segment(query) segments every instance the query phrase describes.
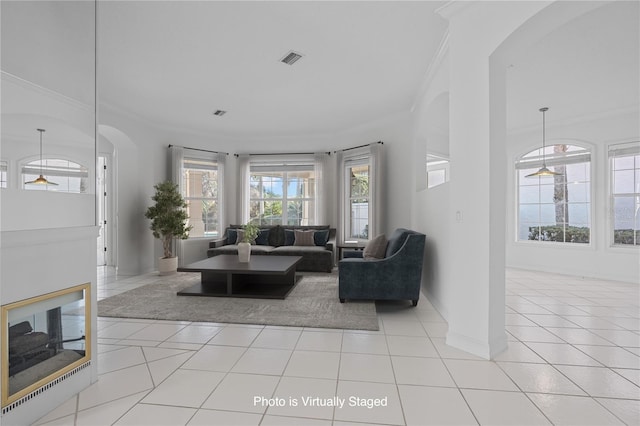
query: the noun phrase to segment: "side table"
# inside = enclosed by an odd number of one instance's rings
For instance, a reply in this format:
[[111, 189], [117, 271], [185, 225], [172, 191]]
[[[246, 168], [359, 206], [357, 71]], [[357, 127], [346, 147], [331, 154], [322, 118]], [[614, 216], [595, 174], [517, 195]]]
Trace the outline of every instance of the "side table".
[[365, 245], [364, 243], [359, 242], [357, 243], [341, 243], [337, 244], [338, 254], [338, 260], [344, 259], [343, 258], [343, 252], [345, 249], [350, 250], [357, 251], [361, 251], [364, 249]]

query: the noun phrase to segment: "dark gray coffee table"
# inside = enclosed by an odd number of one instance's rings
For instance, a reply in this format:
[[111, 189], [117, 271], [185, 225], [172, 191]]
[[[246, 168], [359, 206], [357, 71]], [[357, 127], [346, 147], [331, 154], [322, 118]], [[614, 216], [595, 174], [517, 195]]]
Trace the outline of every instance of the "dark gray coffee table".
[[239, 263], [237, 255], [219, 255], [178, 268], [179, 272], [201, 272], [201, 283], [184, 289], [176, 295], [189, 296], [239, 297], [284, 299], [297, 284], [296, 273], [296, 266], [303, 258], [299, 256], [252, 255], [249, 263]]

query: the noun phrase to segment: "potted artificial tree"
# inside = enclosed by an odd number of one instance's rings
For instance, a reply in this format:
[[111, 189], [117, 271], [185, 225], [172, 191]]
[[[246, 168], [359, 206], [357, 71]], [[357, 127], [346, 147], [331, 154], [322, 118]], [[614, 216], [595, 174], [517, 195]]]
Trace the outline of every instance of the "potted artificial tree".
[[188, 216], [186, 210], [187, 205], [178, 189], [178, 186], [170, 181], [165, 181], [154, 186], [156, 192], [152, 199], [156, 204], [149, 207], [145, 213], [145, 217], [152, 220], [150, 228], [153, 232], [154, 237], [161, 240], [163, 245], [163, 252], [164, 256], [159, 259], [159, 271], [161, 275], [171, 274], [177, 271], [178, 257], [173, 255], [171, 248], [172, 241], [176, 238], [184, 239], [188, 239], [188, 233], [192, 227], [187, 225]]
[[251, 245], [255, 240], [259, 233], [259, 229], [257, 225], [250, 223], [248, 223], [242, 227], [242, 240], [238, 244], [238, 252], [239, 262], [246, 263], [250, 261]]

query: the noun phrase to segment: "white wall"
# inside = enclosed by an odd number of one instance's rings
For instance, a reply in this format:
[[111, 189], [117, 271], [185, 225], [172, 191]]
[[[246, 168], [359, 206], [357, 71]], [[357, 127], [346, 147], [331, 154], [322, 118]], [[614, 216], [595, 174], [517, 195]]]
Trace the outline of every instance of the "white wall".
[[[170, 177], [166, 147], [170, 144], [231, 153], [226, 162], [225, 181], [226, 192], [225, 211], [226, 225], [240, 223], [237, 205], [237, 167], [235, 153], [321, 152], [338, 150], [382, 140], [385, 144], [385, 171], [388, 177], [385, 192], [389, 196], [382, 202], [389, 209], [383, 228], [387, 235], [397, 227], [411, 227], [413, 171], [411, 156], [412, 144], [411, 135], [412, 129], [411, 116], [407, 113], [397, 114], [381, 120], [360, 125], [336, 134], [320, 135], [285, 135], [278, 137], [239, 140], [223, 136], [197, 134], [178, 129], [166, 129], [155, 123], [115, 110], [104, 104], [100, 108], [100, 134], [114, 146], [117, 175], [117, 223], [117, 260], [118, 274], [133, 275], [157, 270], [157, 258], [161, 256], [161, 244], [153, 239], [144, 211], [150, 204], [154, 184]], [[333, 165], [327, 174], [328, 197], [327, 216], [329, 225], [337, 227], [336, 185], [337, 179], [333, 162], [329, 162]], [[198, 239], [188, 242], [183, 253], [185, 261], [193, 261], [206, 257], [207, 240]]]
[[152, 271], [157, 269], [156, 258], [161, 256], [161, 245], [155, 243], [147, 220], [144, 216], [147, 207], [152, 204], [151, 197], [154, 192], [153, 185], [168, 178], [167, 167], [166, 145], [159, 142], [163, 137], [162, 133], [153, 127], [132, 119], [127, 115], [101, 105], [99, 117], [100, 123], [100, 135], [114, 145], [114, 170], [116, 180], [115, 223], [116, 234], [115, 257], [114, 261], [118, 269], [118, 273], [124, 275], [135, 275]]
[[2, 29], [2, 70], [32, 83], [89, 105], [94, 105], [94, 44], [95, 40], [94, 33], [95, 20], [87, 20], [86, 16], [93, 16], [95, 6], [92, 1], [2, 1], [1, 25]]
[[339, 148], [346, 148], [379, 141], [384, 142], [384, 155], [383, 170], [385, 182], [382, 201], [383, 209], [383, 220], [381, 225], [384, 233], [388, 236], [398, 227], [411, 228], [412, 224], [411, 220], [413, 208], [413, 190], [415, 186], [414, 163], [412, 158], [413, 146], [413, 125], [411, 113], [398, 113], [382, 119], [355, 127], [337, 135], [335, 139], [339, 142]]
[[[500, 135], [506, 127], [505, 105], [487, 101], [486, 95], [490, 93], [493, 100], [505, 99], [505, 91], [515, 89], [507, 86], [504, 71], [509, 62], [500, 62], [510, 55], [526, 56], [526, 47], [564, 22], [595, 8], [598, 4], [573, 7], [565, 4], [544, 13], [553, 15], [553, 19], [526, 19], [545, 7], [545, 3], [520, 5], [513, 3], [504, 6], [486, 3], [471, 7], [459, 27], [452, 30], [469, 42], [458, 45], [456, 66], [449, 64], [450, 52], [439, 62], [437, 70], [430, 70], [428, 87], [416, 101], [415, 118], [414, 153], [422, 159], [416, 160], [415, 229], [426, 233], [428, 251], [422, 287], [431, 301], [449, 322], [450, 329], [480, 339], [452, 338], [447, 342], [486, 357], [479, 344], [487, 333], [480, 324], [485, 320], [477, 308], [479, 304], [488, 304], [488, 327], [500, 331], [504, 315], [493, 308], [503, 304], [504, 288], [495, 284], [503, 280], [490, 274], [490, 285], [486, 294], [477, 294], [478, 281], [493, 262], [489, 256], [504, 256], [506, 266], [627, 280], [638, 282], [638, 250], [610, 249], [602, 227], [594, 232], [594, 242], [590, 248], [557, 248], [515, 243], [515, 195], [513, 161], [523, 150], [539, 147], [539, 129]], [[605, 221], [607, 213], [606, 143], [638, 139], [638, 108], [632, 111], [621, 109], [603, 117], [586, 117], [559, 125], [552, 123], [547, 134], [562, 138], [580, 138], [594, 145], [594, 177], [594, 221]], [[440, 113], [433, 110], [439, 96], [449, 91], [455, 92], [447, 113], [454, 115], [450, 128], [455, 140], [451, 155], [451, 179], [457, 188], [455, 198], [451, 196], [451, 183], [425, 190], [422, 185], [423, 173], [419, 168], [429, 150], [444, 153], [449, 152], [448, 140], [431, 130]], [[479, 236], [488, 225], [500, 231], [501, 222], [505, 229], [506, 243], [496, 240], [489, 249], [467, 247], [470, 240], [489, 241], [488, 236]], [[501, 42], [502, 51], [491, 66], [489, 57], [466, 63], [484, 47], [488, 57]], [[480, 221], [474, 218], [486, 208], [486, 202], [490, 202], [490, 209], [503, 208], [502, 222], [496, 220], [494, 213]], [[464, 223], [472, 216], [472, 224], [456, 223], [455, 216], [458, 207], [467, 204], [468, 208], [462, 209]], [[507, 186], [495, 186], [485, 173], [489, 170], [497, 179], [507, 181]], [[474, 98], [484, 98], [487, 103], [465, 111]], [[449, 11], [454, 15], [465, 12], [464, 6], [452, 4]], [[491, 190], [478, 198], [477, 184]], [[524, 31], [511, 32], [525, 21]], [[457, 82], [452, 90], [450, 77], [456, 75]], [[500, 13], [491, 13], [494, 7], [500, 7]], [[492, 23], [498, 15], [503, 22]], [[487, 145], [485, 135], [492, 135]], [[492, 113], [491, 120], [486, 114], [490, 109]], [[494, 166], [496, 161], [508, 163]]]
[[414, 121], [414, 143], [416, 185], [413, 203], [414, 209], [413, 228], [426, 235], [426, 244], [423, 274], [423, 291], [446, 321], [454, 301], [452, 287], [448, 285], [448, 253], [450, 249], [449, 210], [450, 184], [446, 183], [432, 188], [427, 188], [426, 163], [426, 153], [435, 153], [449, 156], [449, 119], [449, 103], [448, 99], [449, 77], [449, 64], [447, 54], [444, 50], [436, 68], [433, 72], [426, 90], [419, 98], [413, 113]]
[[[96, 299], [97, 288], [96, 259], [95, 193], [91, 184], [87, 195], [23, 190], [18, 167], [23, 160], [39, 157], [39, 136], [35, 129], [44, 127], [43, 155], [51, 154], [79, 162], [89, 169], [89, 183], [95, 180], [95, 137], [94, 2], [5, 2], [1, 4], [2, 76], [2, 101], [0, 157], [8, 162], [8, 188], [0, 191], [0, 293], [3, 305], [86, 283], [92, 283], [87, 302], [91, 307], [92, 315], [86, 327], [97, 330]], [[1, 424], [30, 424], [96, 381], [98, 376], [97, 357], [91, 355], [91, 368], [84, 368], [35, 396], [16, 401], [17, 405], [2, 415]], [[93, 333], [89, 343], [95, 354], [97, 350], [97, 333]]]
[[539, 147], [541, 143], [539, 129], [527, 132], [509, 135], [507, 157], [510, 176], [507, 194], [507, 266], [528, 269], [549, 271], [580, 276], [635, 282], [640, 282], [640, 253], [637, 247], [612, 247], [610, 237], [610, 215], [609, 187], [610, 179], [608, 167], [607, 148], [609, 144], [635, 140], [639, 140], [640, 118], [637, 110], [632, 110], [626, 113], [617, 113], [613, 116], [589, 117], [570, 123], [559, 123], [549, 122], [547, 128], [547, 144], [560, 143], [574, 143], [591, 148], [591, 197], [592, 201], [591, 216], [591, 241], [590, 245], [576, 244], [560, 244], [546, 245], [534, 242], [517, 242], [516, 228], [517, 200], [516, 175], [513, 165], [517, 158], [523, 154]]

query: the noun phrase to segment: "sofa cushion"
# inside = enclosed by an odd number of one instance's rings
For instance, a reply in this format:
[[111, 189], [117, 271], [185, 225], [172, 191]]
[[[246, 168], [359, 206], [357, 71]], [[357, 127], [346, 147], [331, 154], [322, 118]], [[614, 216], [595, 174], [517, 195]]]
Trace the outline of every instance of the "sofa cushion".
[[326, 228], [326, 230], [315, 231], [314, 234], [314, 242], [316, 246], [322, 246], [324, 247], [327, 243], [329, 238], [329, 234], [330, 230]]
[[[211, 253], [214, 255], [229, 254], [238, 254], [238, 246], [235, 244], [229, 244], [231, 245], [226, 245], [216, 248], [208, 250], [210, 254]], [[269, 246], [251, 245], [251, 253], [256, 255], [269, 254], [273, 251], [274, 247]]]
[[364, 248], [362, 255], [363, 259], [381, 259], [385, 257], [387, 245], [387, 240], [385, 235], [381, 234], [376, 237], [368, 242]]
[[311, 246], [282, 246], [273, 248], [270, 254], [275, 255], [296, 255], [303, 256], [308, 255], [312, 253], [321, 255], [325, 253], [331, 256], [332, 252], [327, 250], [323, 247], [313, 245]]
[[410, 233], [412, 232], [408, 230], [403, 228], [397, 228], [392, 234], [389, 238], [386, 250], [385, 257], [389, 257], [396, 253], [400, 249], [404, 243], [407, 237]]
[[294, 230], [294, 246], [315, 246], [314, 237], [314, 231], [309, 230], [309, 231], [298, 230]]
[[261, 229], [255, 241], [256, 244], [265, 246], [266, 245], [270, 245], [269, 242], [269, 238], [270, 230], [268, 229]]

